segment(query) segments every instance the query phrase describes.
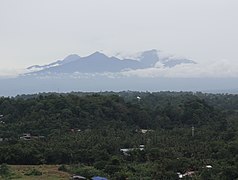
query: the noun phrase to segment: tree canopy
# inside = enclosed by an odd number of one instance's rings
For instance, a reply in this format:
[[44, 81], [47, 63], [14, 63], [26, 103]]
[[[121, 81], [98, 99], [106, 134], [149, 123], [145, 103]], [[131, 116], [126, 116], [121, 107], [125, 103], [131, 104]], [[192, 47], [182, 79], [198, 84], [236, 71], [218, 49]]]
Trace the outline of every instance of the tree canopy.
[[[189, 171], [195, 171], [194, 179], [238, 179], [238, 123], [237, 119], [238, 107], [238, 95], [193, 93], [185, 92], [133, 92], [129, 92], [73, 93], [63, 94], [47, 93], [32, 95], [24, 95], [11, 98], [0, 97], [0, 163], [15, 164], [66, 164], [70, 165], [69, 171], [80, 173], [88, 177], [92, 174], [105, 176], [111, 179], [136, 179], [140, 178], [147, 179], [176, 179], [178, 171], [183, 174]], [[120, 150], [129, 148], [128, 153], [124, 154]], [[29, 139], [24, 138], [23, 134], [28, 134]], [[192, 136], [192, 126], [194, 130], [194, 136]], [[211, 169], [205, 167], [211, 165]]]

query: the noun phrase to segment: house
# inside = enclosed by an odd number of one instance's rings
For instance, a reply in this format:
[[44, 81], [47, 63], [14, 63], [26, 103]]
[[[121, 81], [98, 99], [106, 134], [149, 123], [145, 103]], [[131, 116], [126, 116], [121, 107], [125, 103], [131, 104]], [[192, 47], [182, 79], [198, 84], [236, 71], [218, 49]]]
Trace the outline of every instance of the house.
[[195, 173], [195, 171], [188, 171], [182, 175], [184, 176], [182, 177], [187, 177], [185, 176], [192, 177]]
[[29, 133], [24, 133], [23, 136], [20, 137], [20, 140], [25, 140], [26, 141], [34, 139], [42, 139], [46, 137], [42, 136], [31, 136], [31, 134]]
[[143, 134], [145, 134], [149, 132], [153, 132], [155, 130], [147, 129], [142, 129], [139, 131]]
[[134, 150], [133, 148], [126, 148], [124, 149], [120, 149], [120, 151], [124, 154], [122, 155], [129, 156], [128, 152]]
[[141, 129], [141, 133], [145, 134], [146, 133], [149, 131], [145, 129]]
[[96, 177], [92, 177], [91, 180], [108, 180], [108, 179], [104, 177], [94, 176]]
[[177, 174], [180, 180], [181, 178], [182, 180], [183, 176], [180, 172], [177, 172]]
[[77, 132], [81, 132], [83, 130], [79, 129], [73, 129], [75, 128], [71, 129], [71, 132], [74, 132], [72, 133]]
[[73, 177], [72, 175], [70, 179], [75, 180], [86, 180], [86, 178], [82, 176], [78, 175], [73, 175]]
[[177, 172], [178, 178], [181, 179], [187, 177], [191, 177], [195, 175], [195, 171], [188, 171], [183, 174], [179, 172]]
[[212, 166], [210, 165], [206, 165], [207, 170], [208, 169], [212, 169]]
[[31, 134], [27, 133], [24, 133], [23, 136], [20, 137], [20, 140], [31, 140]]
[[143, 151], [145, 149], [145, 145], [140, 145], [139, 148], [128, 148], [120, 149], [120, 150], [125, 156], [129, 156], [129, 153], [127, 153], [131, 151], [138, 150]]

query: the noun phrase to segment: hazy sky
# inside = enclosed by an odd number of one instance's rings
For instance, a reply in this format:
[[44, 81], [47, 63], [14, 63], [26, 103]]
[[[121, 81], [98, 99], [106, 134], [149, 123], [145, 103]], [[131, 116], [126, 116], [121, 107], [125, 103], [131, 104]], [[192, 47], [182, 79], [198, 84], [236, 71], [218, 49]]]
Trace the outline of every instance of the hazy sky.
[[0, 0], [0, 70], [15, 68], [22, 68], [31, 65], [48, 63], [66, 56], [73, 53], [81, 55], [86, 55], [95, 51], [100, 50], [111, 53], [118, 52], [133, 52], [151, 49], [157, 49], [180, 56], [184, 56], [199, 62], [210, 62], [227, 60], [235, 63], [238, 59], [238, 0]]

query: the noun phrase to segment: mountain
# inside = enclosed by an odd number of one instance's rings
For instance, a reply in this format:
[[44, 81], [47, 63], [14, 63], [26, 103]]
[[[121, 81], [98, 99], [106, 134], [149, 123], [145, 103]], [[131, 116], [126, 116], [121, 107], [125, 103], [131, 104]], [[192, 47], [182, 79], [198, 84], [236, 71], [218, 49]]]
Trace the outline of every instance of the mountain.
[[[124, 54], [118, 54], [114, 57], [110, 57], [102, 53], [97, 52], [85, 57], [81, 57], [77, 55], [71, 55], [62, 60], [59, 60], [46, 65], [36, 65], [28, 68], [28, 73], [22, 74], [16, 77], [12, 77], [0, 78], [0, 96], [14, 96], [18, 94], [29, 94], [43, 92], [60, 92], [83, 91], [97, 92], [104, 91], [123, 91], [127, 90], [140, 91], [147, 91], [151, 92], [156, 91], [197, 91], [217, 93], [238, 93], [238, 84], [233, 82], [238, 82], [238, 77], [218, 77], [207, 75], [200, 75], [200, 72], [203, 72], [203, 65], [194, 65], [194, 61], [165, 54], [163, 52], [155, 50], [151, 50], [133, 55], [127, 55], [127, 59]], [[141, 69], [143, 70], [131, 71], [128, 69]], [[191, 66], [183, 66], [183, 64], [191, 64]], [[113, 72], [111, 73], [102, 73], [104, 72]]]
[[155, 66], [155, 65], [160, 59], [158, 55], [158, 51], [156, 50], [151, 50], [143, 52], [142, 52], [140, 56], [139, 55], [138, 60], [146, 66], [148, 67], [152, 67]]
[[[128, 60], [121, 60], [115, 57], [109, 57], [99, 52], [96, 52], [86, 57], [79, 58], [65, 64], [63, 64], [56, 66], [44, 69], [37, 72], [40, 73], [68, 73], [80, 72], [83, 73], [89, 73], [100, 72], [98, 73], [107, 72], [118, 72], [125, 69], [129, 68], [132, 69], [136, 69], [143, 68], [143, 65], [138, 61], [132, 60], [126, 59]], [[67, 60], [67, 59], [68, 58], [64, 59]]]
[[163, 53], [154, 49], [155, 50], [144, 51], [146, 52], [141, 53], [140, 58], [139, 56], [139, 61], [149, 67], [155, 66], [158, 62], [162, 64], [165, 67], [171, 68], [177, 65], [182, 64], [190, 64], [190, 63], [194, 64], [197, 63], [193, 61], [188, 59], [182, 58], [177, 58], [173, 56], [169, 55], [166, 55]]
[[180, 64], [191, 63], [195, 63], [194, 61], [186, 59], [182, 59], [176, 58], [169, 56], [161, 56], [160, 52], [156, 50], [150, 50], [141, 53], [139, 57], [135, 59], [130, 59], [126, 58], [120, 59], [114, 56], [110, 57], [100, 52], [96, 52], [90, 55], [85, 57], [81, 57], [77, 55], [71, 55], [67, 57], [63, 60], [59, 60], [55, 62], [51, 63], [47, 65], [36, 65], [26, 68], [32, 72], [27, 74], [38, 74], [73, 73], [77, 72], [84, 73], [93, 73], [114, 72], [118, 72], [128, 70], [144, 69], [154, 67], [156, 67], [156, 63], [161, 63], [165, 67], [171, 68], [175, 66]]
[[59, 60], [49, 64], [45, 65], [34, 65], [27, 68], [27, 70], [33, 71], [37, 71], [50, 68], [53, 67], [63, 65], [77, 60], [80, 59], [80, 56], [76, 55], [77, 54], [73, 54], [68, 56], [63, 60]]

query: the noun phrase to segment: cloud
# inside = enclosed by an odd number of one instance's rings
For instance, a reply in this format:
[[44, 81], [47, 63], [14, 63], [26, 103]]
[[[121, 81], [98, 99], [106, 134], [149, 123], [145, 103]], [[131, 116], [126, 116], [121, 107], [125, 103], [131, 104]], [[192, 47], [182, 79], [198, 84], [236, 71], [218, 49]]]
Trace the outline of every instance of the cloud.
[[121, 71], [121, 75], [128, 77], [133, 76], [141, 77], [145, 77], [149, 78], [150, 77], [154, 78], [158, 77], [162, 77], [177, 78], [175, 77], [184, 78], [204, 78], [208, 77], [217, 78], [238, 77], [238, 63], [235, 63], [228, 60], [222, 60], [207, 64], [209, 63], [203, 64], [184, 64], [178, 65], [172, 68], [170, 68], [164, 67], [158, 64], [156, 68], [152, 68], [133, 70], [122, 72]]
[[121, 78], [131, 77], [148, 78], [161, 78], [159, 77], [166, 78], [237, 78], [238, 76], [238, 64], [228, 60], [219, 60], [221, 61], [217, 61], [207, 64], [209, 63], [191, 64], [181, 64], [174, 67], [173, 68], [165, 67], [160, 63], [156, 63], [156, 67], [152, 68], [132, 70], [127, 70], [120, 72], [115, 73], [111, 72], [97, 73], [80, 73], [80, 72], [72, 74], [71, 77], [76, 78], [81, 78], [85, 79], [85, 78], [89, 79], [99, 77], [116, 78], [114, 79]]
[[27, 71], [24, 69], [5, 69], [7, 68], [1, 69], [0, 67], [0, 78], [12, 78], [16, 77], [20, 74], [24, 73]]

